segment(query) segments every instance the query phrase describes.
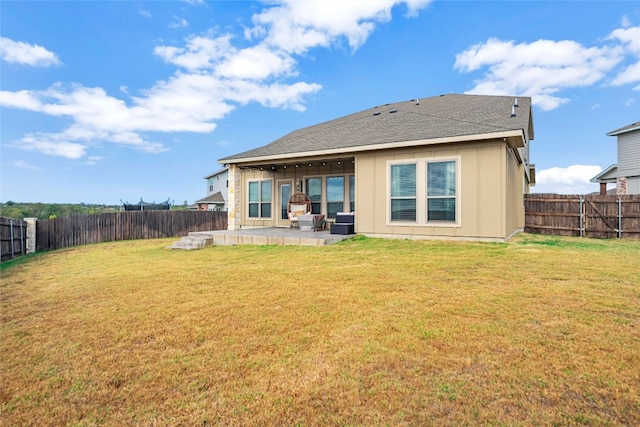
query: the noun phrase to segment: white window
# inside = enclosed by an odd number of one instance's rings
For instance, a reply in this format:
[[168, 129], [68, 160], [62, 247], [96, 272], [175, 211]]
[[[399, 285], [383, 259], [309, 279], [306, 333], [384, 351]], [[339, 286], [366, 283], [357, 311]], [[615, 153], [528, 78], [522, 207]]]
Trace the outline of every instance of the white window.
[[388, 161], [388, 224], [401, 225], [460, 226], [460, 155], [451, 157], [414, 159], [404, 161]]
[[272, 196], [272, 180], [261, 180], [259, 181], [250, 181], [248, 184], [249, 188], [248, 195], [249, 193], [248, 202], [248, 218], [271, 218]]
[[450, 160], [448, 161], [427, 162], [427, 222], [439, 221], [452, 222], [456, 222], [456, 194], [457, 190], [456, 179], [457, 174], [456, 161]]
[[391, 191], [390, 206], [390, 215], [391, 221], [416, 221], [417, 217], [417, 182], [416, 180], [417, 164], [413, 163], [405, 164], [393, 164], [390, 168], [390, 187]]

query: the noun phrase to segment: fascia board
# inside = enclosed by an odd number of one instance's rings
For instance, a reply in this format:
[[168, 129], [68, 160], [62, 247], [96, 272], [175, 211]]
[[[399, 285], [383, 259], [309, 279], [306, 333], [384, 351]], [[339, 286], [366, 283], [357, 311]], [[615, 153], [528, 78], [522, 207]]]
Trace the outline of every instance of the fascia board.
[[616, 130], [610, 132], [605, 135], [609, 136], [615, 136], [626, 133], [638, 130], [640, 130], [640, 125], [636, 126], [635, 126], [628, 128], [623, 128]]
[[509, 130], [507, 131], [450, 137], [397, 142], [380, 144], [375, 144], [342, 148], [279, 154], [279, 155], [260, 156], [237, 159], [220, 159], [218, 162], [222, 164], [235, 164], [261, 162], [271, 162], [279, 160], [285, 160], [303, 157], [310, 157], [334, 155], [341, 155], [360, 152], [412, 147], [461, 142], [468, 142], [482, 140], [497, 139], [501, 138], [505, 140], [510, 148], [521, 148], [525, 147], [524, 140], [524, 134], [522, 130]]

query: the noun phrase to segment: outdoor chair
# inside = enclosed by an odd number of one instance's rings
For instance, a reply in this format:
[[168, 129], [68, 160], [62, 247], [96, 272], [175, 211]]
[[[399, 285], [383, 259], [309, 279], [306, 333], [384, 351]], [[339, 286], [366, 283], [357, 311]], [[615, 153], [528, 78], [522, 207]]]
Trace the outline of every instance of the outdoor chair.
[[290, 222], [290, 227], [299, 227], [298, 218], [301, 215], [307, 215], [311, 213], [311, 201], [308, 195], [304, 193], [300, 192], [295, 192], [290, 198], [288, 204], [288, 215]]

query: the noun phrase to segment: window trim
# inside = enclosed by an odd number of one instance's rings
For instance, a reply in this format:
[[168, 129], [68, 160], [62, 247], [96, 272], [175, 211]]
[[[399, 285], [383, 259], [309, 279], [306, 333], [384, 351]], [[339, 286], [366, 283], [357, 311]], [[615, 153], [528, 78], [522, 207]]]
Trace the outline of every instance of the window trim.
[[[253, 179], [247, 179], [246, 206], [246, 214], [245, 216], [247, 220], [272, 220], [274, 212], [274, 199], [273, 178], [257, 178]], [[251, 202], [249, 198], [250, 196], [250, 184], [254, 182], [258, 182], [258, 195], [259, 199], [258, 204], [258, 214], [260, 215], [262, 212], [262, 203], [268, 203], [261, 200], [262, 192], [262, 187], [261, 183], [265, 182], [269, 182], [271, 187], [271, 200], [268, 202], [271, 206], [271, 215], [268, 217], [259, 216], [255, 217], [250, 217], [250, 204], [255, 202]]]
[[[462, 196], [461, 188], [462, 176], [461, 155], [449, 155], [443, 156], [397, 159], [387, 161], [386, 170], [386, 225], [393, 227], [445, 227], [449, 228], [454, 227], [458, 228], [462, 226], [461, 216]], [[429, 199], [427, 196], [427, 164], [432, 163], [447, 162], [448, 161], [455, 161], [456, 178], [455, 203], [456, 207], [455, 212], [455, 221], [428, 221], [428, 208], [427, 204]], [[391, 166], [400, 164], [416, 164], [416, 221], [391, 220]]]
[[[408, 159], [403, 161], [392, 161], [388, 162], [387, 173], [387, 222], [395, 225], [399, 224], [418, 225], [420, 220], [419, 211], [420, 211], [419, 204], [420, 187], [418, 184], [420, 181], [419, 176], [420, 162], [416, 160], [412, 161]], [[415, 165], [416, 181], [415, 196], [392, 197], [392, 190], [391, 179], [393, 166], [399, 166], [402, 165]], [[416, 218], [413, 220], [394, 220], [391, 218], [392, 212], [392, 200], [415, 200], [416, 210]]]

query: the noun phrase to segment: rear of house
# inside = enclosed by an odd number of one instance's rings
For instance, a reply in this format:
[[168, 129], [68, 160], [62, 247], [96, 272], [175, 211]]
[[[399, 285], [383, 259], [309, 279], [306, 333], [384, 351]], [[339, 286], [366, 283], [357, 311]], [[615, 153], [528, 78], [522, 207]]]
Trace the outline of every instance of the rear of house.
[[311, 197], [313, 213], [324, 215], [331, 222], [339, 212], [355, 212], [355, 232], [369, 236], [504, 241], [524, 227], [524, 195], [535, 182], [535, 171], [529, 160], [529, 141], [534, 138], [530, 98], [452, 94], [382, 105], [343, 117], [295, 131], [265, 146], [222, 159], [220, 163], [228, 165], [229, 175], [228, 204], [230, 229], [253, 227], [288, 227], [287, 202], [292, 192], [303, 191]]

